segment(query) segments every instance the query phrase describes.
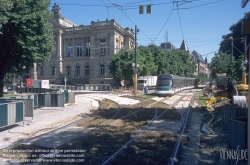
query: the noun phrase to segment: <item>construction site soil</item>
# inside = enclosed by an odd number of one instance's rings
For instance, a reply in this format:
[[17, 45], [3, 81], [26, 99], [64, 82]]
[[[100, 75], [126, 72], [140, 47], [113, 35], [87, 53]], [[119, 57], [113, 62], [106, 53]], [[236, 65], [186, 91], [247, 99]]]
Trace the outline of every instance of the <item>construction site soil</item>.
[[[199, 105], [192, 109], [191, 113], [196, 113], [200, 115], [200, 136], [199, 165], [222, 165], [227, 164], [227, 160], [224, 160], [220, 158], [220, 151], [223, 149], [228, 149], [227, 145], [228, 143], [228, 138], [227, 134], [223, 134], [222, 130], [221, 117], [221, 111], [223, 106], [231, 106], [231, 105], [228, 100], [220, 102], [219, 102], [214, 105], [213, 104], [214, 110], [215, 111], [208, 111], [204, 105], [203, 106]], [[212, 114], [214, 114], [214, 118], [211, 123], [210, 126], [211, 130], [215, 133], [209, 133], [205, 131], [202, 130], [202, 126], [203, 128], [205, 123], [206, 125], [212, 118]], [[187, 148], [190, 144], [188, 143]]]
[[[121, 148], [135, 136], [140, 131], [146, 126], [155, 115], [157, 108], [158, 115], [168, 108], [168, 105], [161, 102], [156, 103], [156, 101], [145, 97], [133, 96], [128, 96], [128, 97], [141, 100], [141, 102], [132, 106], [120, 105], [110, 100], [106, 99], [99, 101], [100, 105], [100, 109], [95, 111], [86, 118], [76, 123], [76, 127], [86, 128], [95, 130], [64, 146], [57, 149], [64, 150], [85, 150], [84, 157], [84, 163], [73, 163], [76, 164], [87, 164], [92, 165], [101, 164]], [[151, 131], [147, 130], [140, 135], [131, 145], [126, 147], [124, 151], [113, 160], [110, 164], [166, 164], [168, 163], [177, 138], [176, 135], [167, 133], [161, 130], [157, 131], [158, 130]], [[212, 123], [212, 129], [217, 133], [213, 135], [202, 131], [200, 133], [199, 165], [212, 164], [221, 164], [224, 162], [220, 158], [220, 150], [223, 148], [227, 148], [227, 136], [223, 136], [221, 133], [221, 124], [220, 122], [221, 112], [219, 107], [228, 105], [227, 101], [222, 103], [217, 103], [214, 112], [208, 112], [204, 106], [197, 105], [196, 107], [192, 109], [191, 113], [198, 113], [201, 115], [200, 128], [212, 118], [212, 113], [214, 113], [214, 119]], [[164, 120], [170, 119], [179, 121], [181, 117], [176, 109], [170, 109], [160, 118]], [[47, 149], [39, 146], [31, 145], [18, 145], [8, 149], [20, 149], [24, 150]], [[32, 159], [32, 154], [41, 154], [42, 152], [33, 153], [30, 155], [24, 155], [17, 157], [20, 159]], [[6, 158], [1, 150], [0, 157]], [[70, 152], [67, 154], [78, 154], [75, 152]], [[182, 148], [189, 147], [189, 143]], [[46, 163], [49, 164], [58, 164], [60, 163]], [[69, 164], [71, 163], [61, 163], [60, 164]], [[60, 152], [56, 154], [64, 154]]]

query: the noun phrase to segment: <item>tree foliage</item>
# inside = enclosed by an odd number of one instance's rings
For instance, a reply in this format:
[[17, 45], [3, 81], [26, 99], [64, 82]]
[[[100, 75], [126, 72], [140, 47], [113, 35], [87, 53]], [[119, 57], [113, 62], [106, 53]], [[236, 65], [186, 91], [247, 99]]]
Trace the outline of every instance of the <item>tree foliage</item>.
[[216, 73], [226, 73], [228, 77], [229, 76], [238, 81], [241, 80], [242, 72], [242, 64], [244, 56], [243, 55], [239, 56], [237, 60], [233, 59], [231, 62], [231, 56], [227, 55], [229, 54], [218, 52], [220, 53], [216, 53], [215, 55], [211, 60], [210, 66], [211, 74], [212, 78], [216, 78]]
[[198, 82], [205, 82], [209, 81], [208, 76], [207, 78], [207, 74], [203, 73], [200, 73], [196, 76], [195, 76], [198, 80]]
[[[238, 22], [234, 24], [229, 28], [230, 32], [230, 33], [227, 34], [222, 36], [222, 39], [224, 40], [221, 41], [219, 51], [221, 52], [228, 53], [228, 55], [231, 55], [232, 53], [232, 39], [231, 41], [230, 37], [233, 37], [233, 45], [236, 47], [233, 47], [233, 54], [236, 60], [238, 59], [238, 57], [243, 54], [245, 50], [244, 43], [241, 38], [244, 37], [241, 35], [242, 25], [242, 20], [245, 18], [243, 18], [238, 21]], [[246, 13], [248, 15], [248, 19], [250, 16], [250, 12]]]
[[12, 0], [11, 2], [6, 0], [0, 0], [8, 8], [0, 7], [0, 17], [1, 15], [0, 24], [0, 66], [0, 98], [2, 95], [3, 79], [6, 74], [21, 74], [26, 71], [30, 70], [33, 66], [33, 63], [39, 63], [50, 59], [54, 41], [53, 36], [52, 29], [52, 25], [50, 22], [51, 17], [51, 13], [48, 9], [50, 4], [50, 0], [27, 0], [23, 1], [17, 0]]
[[[150, 75], [155, 76], [162, 73], [167, 73], [185, 77], [193, 77], [193, 73], [195, 72], [196, 66], [192, 60], [190, 54], [186, 52], [178, 50], [170, 52], [170, 53], [154, 45], [147, 46], [138, 46], [138, 61], [139, 65], [138, 74], [140, 76], [146, 76]], [[134, 62], [134, 53], [132, 49], [127, 51], [121, 51], [117, 54], [112, 57], [109, 67], [110, 72], [117, 81], [123, 80], [128, 81], [132, 81], [134, 72], [132, 65]]]
[[228, 69], [230, 65], [230, 62], [231, 58], [228, 54], [219, 52], [220, 53], [216, 53], [213, 58], [212, 58], [209, 66], [211, 71], [211, 74], [212, 78], [216, 78], [216, 73], [227, 73], [227, 74], [229, 73]]
[[134, 53], [131, 51], [120, 51], [120, 52], [113, 56], [109, 65], [110, 74], [112, 74], [114, 79], [117, 81], [123, 80], [128, 81], [132, 80], [133, 78], [133, 74], [134, 72], [132, 66]]

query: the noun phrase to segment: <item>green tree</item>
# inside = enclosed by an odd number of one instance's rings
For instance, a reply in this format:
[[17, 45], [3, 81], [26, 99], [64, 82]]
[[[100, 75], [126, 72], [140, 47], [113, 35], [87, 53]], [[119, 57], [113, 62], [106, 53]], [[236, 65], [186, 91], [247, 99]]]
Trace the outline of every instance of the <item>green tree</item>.
[[132, 67], [134, 52], [133, 54], [132, 50], [130, 51], [121, 51], [112, 57], [111, 61], [108, 66], [109, 68], [110, 73], [116, 81], [125, 80], [125, 85], [127, 81], [129, 81], [133, 80], [133, 76], [134, 72]]
[[149, 49], [152, 54], [153, 54], [155, 66], [157, 67], [156, 75], [158, 75], [164, 73], [168, 73], [169, 71], [170, 66], [169, 62], [169, 58], [168, 57], [170, 56], [169, 52], [165, 51], [161, 48], [158, 46], [152, 44], [148, 46]]
[[209, 81], [208, 76], [207, 78], [207, 74], [203, 73], [200, 73], [195, 77], [198, 78], [198, 82], [204, 82]]
[[215, 56], [211, 59], [210, 66], [209, 65], [211, 72], [211, 74], [212, 78], [216, 78], [216, 73], [227, 73], [227, 75], [232, 75], [232, 73], [230, 73], [230, 69], [229, 71], [230, 66], [234, 66], [231, 64], [231, 58], [228, 54], [219, 52], [220, 53], [216, 53]]
[[48, 9], [50, 5], [50, 0], [27, 0], [23, 1], [17, 0], [13, 0], [9, 3], [11, 1], [4, 0], [0, 0], [9, 7], [4, 9], [1, 5], [0, 12], [1, 19], [0, 34], [0, 97], [4, 96], [3, 95], [3, 82], [5, 75], [10, 74], [21, 74], [33, 67], [33, 63], [39, 63], [50, 59], [53, 48], [54, 43], [54, 39], [52, 31], [52, 25], [50, 22], [51, 17], [51, 13]]
[[[242, 20], [245, 18], [242, 18], [236, 23], [231, 26], [230, 25], [229, 31], [230, 29], [230, 33], [222, 36], [222, 39], [224, 40], [221, 41], [219, 51], [222, 52], [227, 52], [231, 57], [232, 51], [232, 45], [230, 37], [233, 37], [233, 44], [235, 47], [233, 49], [233, 54], [236, 59], [238, 59], [239, 56], [243, 54], [241, 52], [245, 53], [244, 52], [245, 50], [244, 46], [244, 42], [241, 41], [242, 35], [241, 36], [242, 24]], [[250, 12], [246, 13], [248, 15], [248, 19], [250, 16]]]
[[193, 62], [191, 57], [189, 53], [180, 50], [176, 50], [171, 52], [169, 57], [169, 61], [171, 68], [169, 69], [171, 74], [172, 74], [184, 77], [193, 77], [193, 75], [195, 71], [196, 67], [195, 63]]
[[143, 46], [139, 46], [138, 49], [138, 54], [137, 54], [139, 58], [138, 57], [139, 61], [138, 59], [139, 67], [139, 74], [140, 76], [157, 75], [157, 67], [154, 61], [154, 57], [152, 53], [148, 47]]
[[244, 57], [242, 54], [233, 64], [233, 69], [232, 78], [238, 81], [241, 81], [242, 79], [243, 65]]

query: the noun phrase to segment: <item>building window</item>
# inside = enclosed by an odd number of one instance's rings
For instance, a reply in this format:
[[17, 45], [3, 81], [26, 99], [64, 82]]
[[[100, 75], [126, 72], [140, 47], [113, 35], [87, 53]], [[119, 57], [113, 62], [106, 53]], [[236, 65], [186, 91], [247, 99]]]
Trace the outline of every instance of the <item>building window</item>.
[[67, 51], [67, 55], [68, 57], [73, 55], [73, 48], [72, 44], [68, 44]]
[[100, 66], [101, 70], [100, 69], [101, 73], [100, 71], [101, 75], [105, 75], [105, 69], [104, 65], [102, 65]]
[[44, 70], [42, 66], [40, 69], [40, 76], [44, 76]]
[[76, 66], [76, 75], [79, 76], [80, 74], [80, 66]]
[[81, 43], [77, 43], [77, 56], [82, 56], [82, 44]]
[[86, 56], [90, 56], [90, 43], [86, 43]]
[[85, 74], [88, 75], [89, 75], [89, 66], [86, 66], [85, 70]]
[[67, 75], [71, 75], [71, 67], [69, 66], [67, 66]]
[[52, 75], [55, 75], [56, 73], [56, 68], [54, 67], [52, 67]]
[[106, 39], [101, 39], [100, 42], [100, 54], [106, 54]]

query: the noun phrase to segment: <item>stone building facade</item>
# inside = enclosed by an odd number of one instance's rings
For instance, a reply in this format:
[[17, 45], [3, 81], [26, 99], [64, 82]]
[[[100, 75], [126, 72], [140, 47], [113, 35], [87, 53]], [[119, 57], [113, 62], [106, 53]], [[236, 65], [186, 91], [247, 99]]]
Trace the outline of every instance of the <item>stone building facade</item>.
[[55, 4], [52, 9], [53, 15], [51, 22], [53, 25], [53, 31], [55, 38], [55, 49], [52, 53], [51, 60], [41, 64], [37, 64], [31, 72], [31, 77], [39, 79], [50, 80], [50, 84], [64, 84], [64, 79], [66, 76], [67, 84], [71, 85], [80, 84], [114, 84], [114, 81], [109, 73], [108, 65], [114, 55], [123, 49], [134, 49], [135, 41], [134, 32], [129, 28], [122, 28], [114, 19], [96, 22], [92, 21], [90, 25], [78, 25], [62, 17], [59, 6]]
[[210, 73], [209, 69], [209, 65], [207, 61], [207, 59], [203, 60], [202, 56], [197, 52], [195, 51], [196, 50], [192, 51], [191, 55], [196, 62], [197, 64], [197, 68], [195, 74], [196, 75], [201, 74], [199, 73], [203, 73], [207, 75], [207, 79], [208, 78]]
[[170, 42], [164, 42], [166, 43], [161, 43], [160, 47], [163, 49], [169, 51], [167, 52], [172, 52], [170, 51], [175, 50], [175, 46]]

